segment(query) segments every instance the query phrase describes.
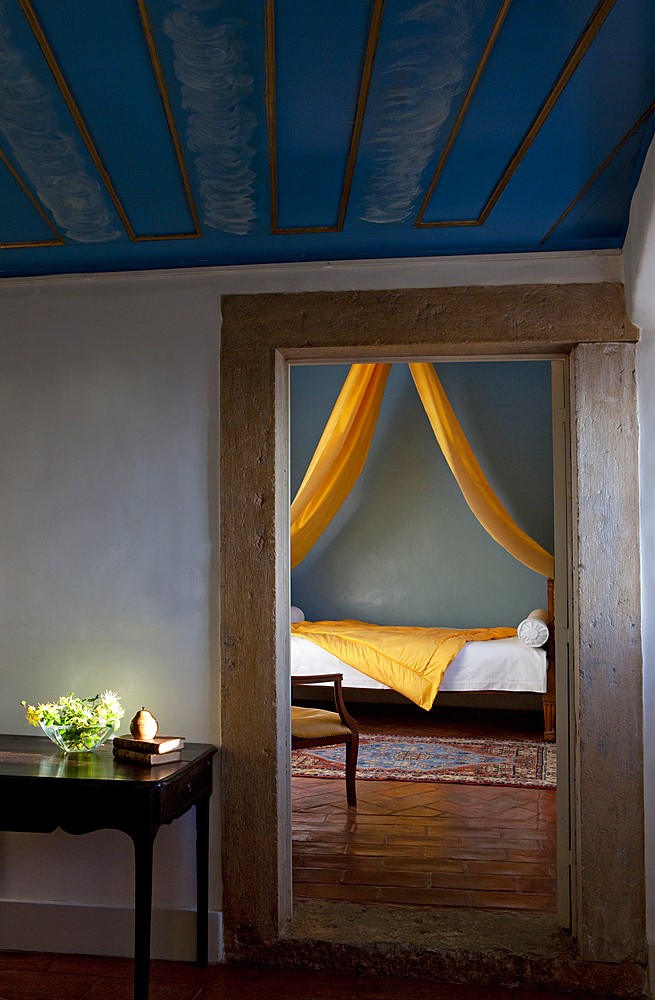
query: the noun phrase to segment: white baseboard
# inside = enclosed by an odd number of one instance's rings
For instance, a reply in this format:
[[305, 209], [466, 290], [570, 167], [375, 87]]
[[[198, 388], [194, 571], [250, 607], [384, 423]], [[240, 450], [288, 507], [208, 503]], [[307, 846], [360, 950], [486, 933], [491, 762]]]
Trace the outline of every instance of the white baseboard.
[[[134, 913], [131, 908], [13, 900], [0, 900], [0, 950], [10, 950], [131, 957], [133, 953]], [[181, 961], [195, 961], [196, 914], [194, 910], [178, 909], [152, 910], [151, 958]], [[209, 911], [209, 962], [214, 963], [222, 960], [222, 912]]]

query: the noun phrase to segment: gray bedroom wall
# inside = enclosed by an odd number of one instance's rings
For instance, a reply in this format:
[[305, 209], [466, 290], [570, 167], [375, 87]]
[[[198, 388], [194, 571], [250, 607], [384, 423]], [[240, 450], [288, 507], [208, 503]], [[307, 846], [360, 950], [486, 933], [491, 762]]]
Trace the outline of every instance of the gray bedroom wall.
[[[514, 625], [535, 607], [546, 605], [546, 580], [517, 562], [484, 531], [468, 508], [436, 442], [407, 365], [399, 363], [392, 368], [367, 463], [351, 495], [319, 541], [292, 574], [292, 603], [302, 608], [309, 620], [359, 619], [383, 624], [434, 625], [461, 627]], [[552, 553], [553, 525], [550, 361], [442, 363], [435, 366], [456, 415], [489, 482], [520, 527]], [[349, 369], [346, 365], [292, 366], [291, 373], [291, 492], [294, 497]]]

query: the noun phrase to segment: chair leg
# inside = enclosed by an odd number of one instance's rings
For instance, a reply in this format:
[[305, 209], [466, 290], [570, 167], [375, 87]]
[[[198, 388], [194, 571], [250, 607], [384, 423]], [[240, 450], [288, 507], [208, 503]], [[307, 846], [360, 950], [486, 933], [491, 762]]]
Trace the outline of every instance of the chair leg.
[[353, 733], [350, 739], [346, 745], [346, 781], [347, 801], [348, 805], [353, 807], [357, 806], [355, 780], [357, 763], [359, 739], [358, 734]]

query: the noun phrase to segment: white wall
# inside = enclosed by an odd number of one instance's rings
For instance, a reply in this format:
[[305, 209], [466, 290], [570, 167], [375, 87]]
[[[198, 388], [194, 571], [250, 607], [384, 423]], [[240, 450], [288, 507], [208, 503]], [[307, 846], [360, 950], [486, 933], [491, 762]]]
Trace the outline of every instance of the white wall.
[[[72, 691], [86, 697], [108, 687], [119, 692], [128, 718], [145, 703], [159, 719], [161, 731], [183, 734], [190, 740], [209, 741], [219, 737], [210, 652], [210, 578], [216, 507], [216, 465], [210, 446], [216, 439], [219, 316], [217, 292], [199, 278], [175, 283], [153, 280], [5, 285], [0, 296], [0, 610], [0, 732], [31, 733], [19, 701], [37, 703]], [[131, 840], [115, 831], [73, 838], [59, 831], [51, 835], [0, 835], [0, 899], [130, 908], [133, 897]], [[190, 812], [170, 827], [162, 828], [156, 841], [154, 906], [165, 911], [195, 906], [194, 818]], [[73, 921], [70, 937], [73, 947], [81, 911], [58, 907], [56, 922]], [[0, 947], [16, 945], [13, 920], [1, 921]], [[213, 908], [217, 908], [218, 888], [214, 879]]]
[[[156, 714], [163, 730], [183, 733], [190, 740], [218, 742], [218, 662], [211, 638], [217, 610], [217, 381], [220, 292], [241, 292], [616, 280], [621, 272], [619, 255], [575, 253], [241, 268], [122, 276], [4, 280], [0, 289], [0, 732], [30, 733], [19, 702], [49, 699], [71, 690], [88, 696], [107, 686], [119, 691], [129, 716], [144, 703]], [[104, 832], [73, 838], [59, 832], [51, 835], [0, 834], [0, 947], [129, 955], [131, 951], [132, 860], [130, 840], [120, 833]], [[157, 836], [155, 856], [153, 955], [193, 958], [194, 852], [193, 816], [189, 813]], [[217, 818], [214, 814], [212, 908], [219, 908]], [[212, 920], [212, 957], [217, 958], [218, 919]]]
[[627, 308], [633, 322], [641, 328], [641, 339], [637, 351], [638, 410], [640, 435], [640, 487], [643, 661], [644, 679], [644, 760], [647, 935], [649, 944], [649, 964], [651, 968], [651, 991], [655, 989], [655, 879], [655, 142], [653, 142], [645, 159], [639, 182], [631, 203], [630, 222], [624, 246], [623, 259]]

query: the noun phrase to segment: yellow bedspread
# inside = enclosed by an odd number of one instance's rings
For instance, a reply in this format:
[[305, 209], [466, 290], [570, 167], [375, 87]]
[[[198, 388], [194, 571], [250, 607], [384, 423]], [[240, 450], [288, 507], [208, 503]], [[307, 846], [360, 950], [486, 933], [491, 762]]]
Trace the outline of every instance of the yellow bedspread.
[[291, 625], [292, 633], [307, 638], [365, 674], [385, 684], [427, 710], [431, 707], [446, 669], [467, 641], [489, 640], [517, 635], [514, 628], [467, 629], [461, 630], [444, 628], [380, 626], [351, 620], [332, 622], [304, 622]]

